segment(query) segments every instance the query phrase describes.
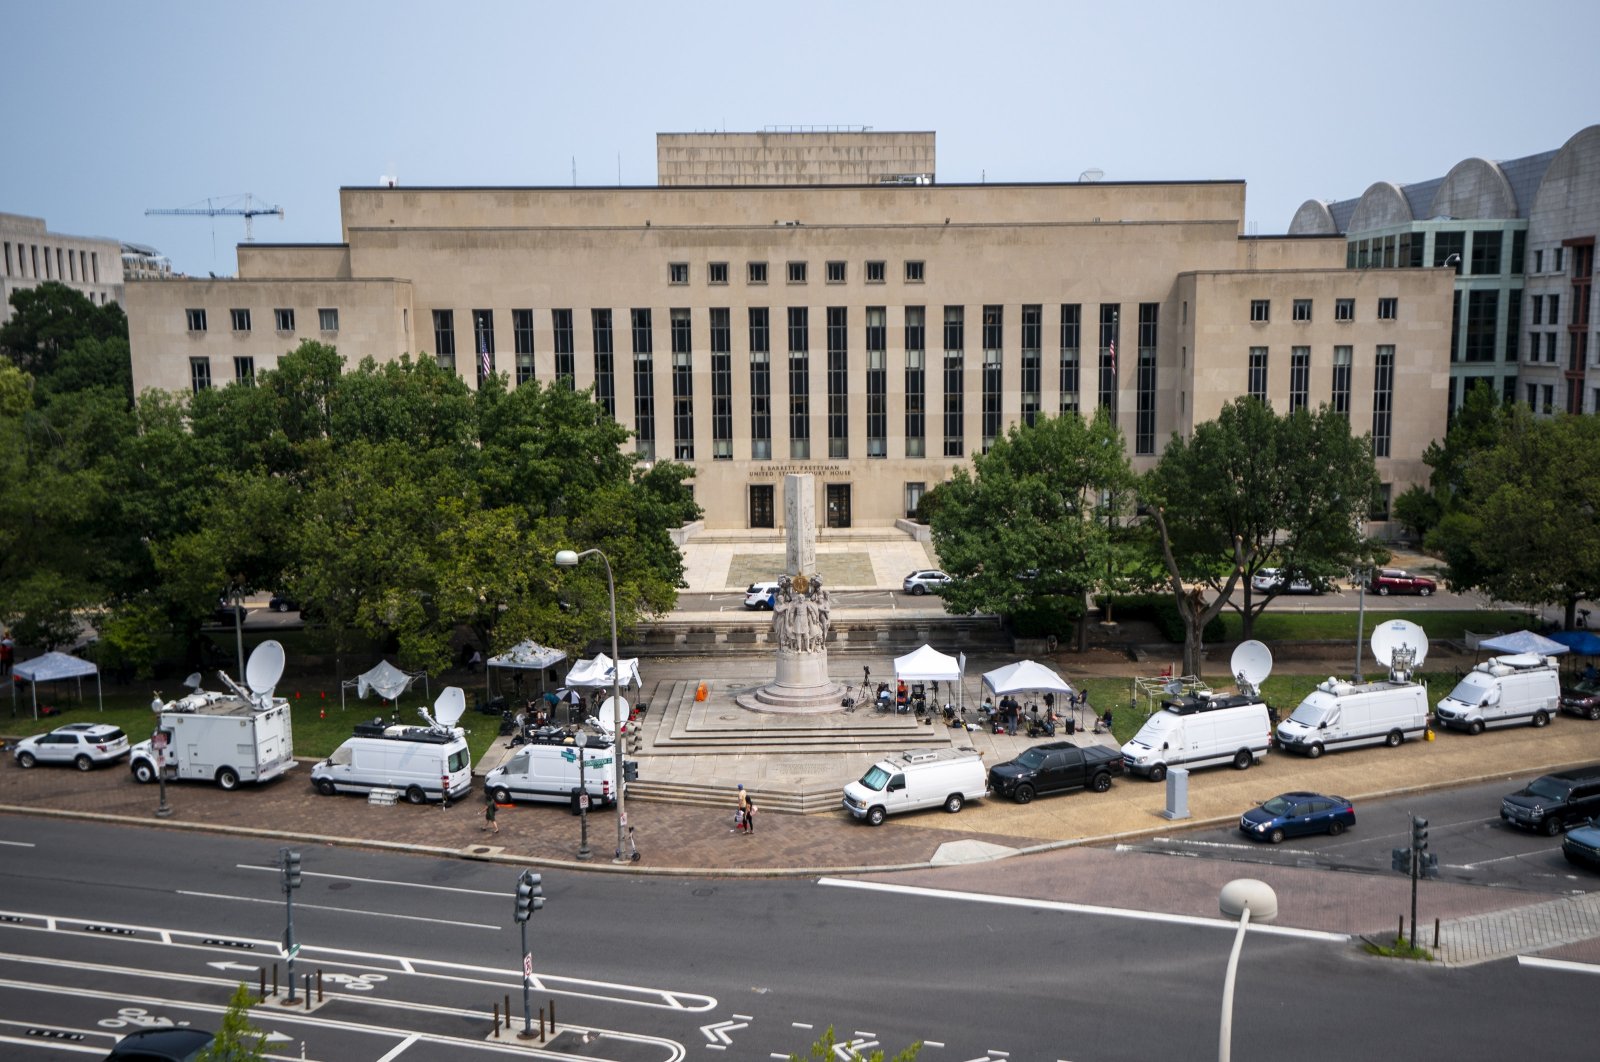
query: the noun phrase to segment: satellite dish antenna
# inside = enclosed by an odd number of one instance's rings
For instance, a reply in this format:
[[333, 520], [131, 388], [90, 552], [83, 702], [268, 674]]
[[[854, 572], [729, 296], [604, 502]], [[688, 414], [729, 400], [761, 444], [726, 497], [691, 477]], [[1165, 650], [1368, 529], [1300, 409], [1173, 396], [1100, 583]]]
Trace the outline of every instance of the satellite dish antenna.
[[258, 645], [247, 662], [245, 677], [247, 686], [260, 702], [270, 701], [276, 685], [283, 673], [285, 664], [285, 654], [282, 645], [275, 640], [267, 640]]
[[1429, 646], [1427, 635], [1419, 625], [1405, 620], [1390, 620], [1375, 627], [1370, 642], [1372, 653], [1379, 663], [1389, 668], [1391, 680], [1401, 682], [1408, 681], [1413, 670], [1425, 661]]
[[1175, 678], [1166, 683], [1163, 688], [1165, 693], [1169, 695], [1178, 695], [1182, 693], [1184, 685], [1183, 680]]
[[466, 702], [463, 690], [459, 687], [450, 686], [443, 689], [434, 704], [434, 716], [431, 721], [436, 725], [448, 729], [454, 727], [465, 712]]
[[1231, 656], [1230, 667], [1241, 692], [1251, 696], [1259, 695], [1260, 684], [1270, 675], [1272, 668], [1272, 655], [1267, 646], [1258, 640], [1250, 640], [1240, 644]]
[[[612, 697], [607, 697], [598, 709], [595, 720], [601, 730], [605, 733], [608, 738], [615, 736], [613, 732], [616, 715]], [[620, 702], [621, 713], [623, 718], [627, 718], [630, 708], [626, 698], [622, 698]]]
[[183, 685], [191, 691], [198, 690], [203, 680], [200, 672], [197, 671], [190, 674], [184, 681]]
[[1092, 183], [1101, 180], [1104, 176], [1104, 170], [1097, 168], [1091, 168], [1081, 172], [1078, 179], [1080, 183]]

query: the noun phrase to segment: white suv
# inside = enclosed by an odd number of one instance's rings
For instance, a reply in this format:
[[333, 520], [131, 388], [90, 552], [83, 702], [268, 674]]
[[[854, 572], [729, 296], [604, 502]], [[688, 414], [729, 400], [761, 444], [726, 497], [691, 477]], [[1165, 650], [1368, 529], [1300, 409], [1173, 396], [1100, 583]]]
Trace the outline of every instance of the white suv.
[[905, 577], [903, 588], [904, 592], [918, 596], [924, 595], [932, 591], [937, 591], [946, 585], [952, 582], [952, 577], [940, 570], [917, 570]]
[[129, 753], [129, 741], [121, 729], [108, 724], [73, 723], [42, 735], [25, 738], [16, 743], [13, 754], [20, 767], [29, 768], [39, 763], [70, 763], [84, 772], [97, 765], [115, 762]]
[[770, 610], [774, 609], [775, 597], [779, 588], [779, 583], [775, 581], [754, 582], [748, 587], [744, 605], [747, 609], [762, 610]]

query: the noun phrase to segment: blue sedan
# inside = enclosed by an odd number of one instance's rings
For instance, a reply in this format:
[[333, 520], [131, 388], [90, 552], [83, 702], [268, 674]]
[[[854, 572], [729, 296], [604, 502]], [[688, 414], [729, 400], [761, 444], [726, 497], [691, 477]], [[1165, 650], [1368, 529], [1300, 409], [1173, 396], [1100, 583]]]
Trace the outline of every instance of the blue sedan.
[[1336, 836], [1356, 823], [1354, 808], [1346, 798], [1306, 792], [1292, 792], [1277, 796], [1244, 813], [1239, 824], [1240, 831], [1253, 839], [1264, 839], [1276, 844], [1291, 836], [1320, 833]]

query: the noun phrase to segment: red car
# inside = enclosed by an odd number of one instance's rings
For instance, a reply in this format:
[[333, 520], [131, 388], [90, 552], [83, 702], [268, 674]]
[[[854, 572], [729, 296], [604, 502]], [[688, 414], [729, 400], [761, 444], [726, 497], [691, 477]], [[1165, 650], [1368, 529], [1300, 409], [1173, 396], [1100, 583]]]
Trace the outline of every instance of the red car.
[[1437, 584], [1433, 579], [1415, 575], [1401, 569], [1378, 569], [1373, 573], [1368, 589], [1384, 597], [1390, 594], [1413, 593], [1428, 597], [1435, 591]]

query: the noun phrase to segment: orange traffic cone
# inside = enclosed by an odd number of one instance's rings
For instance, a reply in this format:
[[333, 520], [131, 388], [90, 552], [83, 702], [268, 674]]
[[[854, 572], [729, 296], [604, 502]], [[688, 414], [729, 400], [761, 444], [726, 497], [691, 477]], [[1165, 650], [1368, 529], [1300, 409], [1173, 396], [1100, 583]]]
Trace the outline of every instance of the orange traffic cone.
[[701, 681], [698, 685], [694, 700], [702, 702], [706, 700], [707, 696], [707, 688], [705, 682]]

